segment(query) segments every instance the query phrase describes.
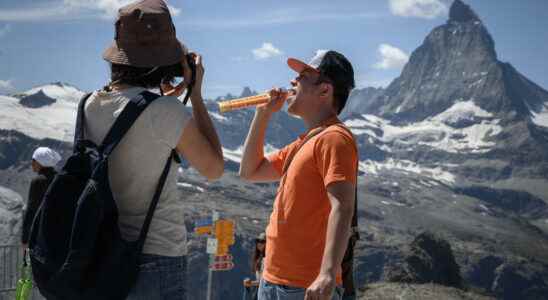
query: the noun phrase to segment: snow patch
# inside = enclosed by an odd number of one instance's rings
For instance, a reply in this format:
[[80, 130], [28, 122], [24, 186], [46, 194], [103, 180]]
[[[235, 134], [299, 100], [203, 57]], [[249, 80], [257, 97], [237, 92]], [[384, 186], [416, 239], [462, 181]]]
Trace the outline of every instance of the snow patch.
[[406, 205], [403, 204], [398, 202], [390, 202], [382, 200], [381, 203], [385, 205], [391, 205], [398, 206], [402, 207]]
[[79, 101], [85, 93], [72, 86], [63, 84], [50, 84], [52, 85], [47, 85], [35, 87], [30, 90], [23, 93], [25, 95], [31, 95], [36, 93], [41, 90], [48, 96], [55, 99], [68, 101], [78, 103]]
[[484, 78], [482, 78], [478, 80], [473, 83], [472, 83], [467, 87], [469, 88], [473, 88], [478, 85], [480, 85], [483, 81]]
[[[501, 132], [502, 128], [499, 124], [499, 120], [494, 118], [493, 114], [480, 108], [471, 100], [465, 101], [459, 101], [444, 112], [420, 122], [401, 126], [392, 125], [390, 121], [371, 115], [363, 115], [359, 118], [350, 119], [344, 123], [356, 134], [367, 134], [385, 143], [393, 143], [410, 146], [410, 151], [417, 145], [425, 145], [451, 153], [467, 152], [474, 153], [484, 153], [490, 151], [495, 144], [494, 142], [486, 141], [486, 139]], [[464, 124], [465, 128], [454, 128], [454, 124]], [[375, 134], [376, 130], [382, 131], [382, 135]]]
[[532, 120], [536, 125], [544, 127], [548, 127], [548, 103], [545, 103], [542, 111], [538, 113], [538, 114], [533, 111], [531, 111], [533, 116], [532, 119]]
[[209, 112], [209, 115], [218, 120], [222, 122], [224, 122], [228, 121], [228, 118], [218, 113], [213, 112]]
[[[456, 177], [451, 173], [445, 170], [441, 167], [431, 168], [425, 167], [408, 160], [396, 160], [390, 157], [390, 159], [380, 162], [369, 160], [361, 161], [359, 164], [359, 169], [367, 174], [377, 175], [386, 170], [403, 172], [409, 174], [418, 174], [427, 177], [432, 178], [436, 184], [439, 184], [435, 181], [440, 181], [447, 184], [452, 185], [455, 183]], [[424, 184], [431, 186], [432, 182]]]
[[[240, 163], [242, 158], [243, 152], [243, 146], [241, 146], [236, 149], [232, 149], [224, 148], [223, 146], [223, 156], [228, 159], [235, 162]], [[270, 144], [266, 144], [264, 147], [264, 151], [265, 155], [266, 156], [274, 152], [279, 150], [279, 149]]]
[[179, 182], [178, 181], [177, 186], [185, 189], [196, 190], [200, 192], [204, 192], [205, 190], [201, 187], [188, 183], [183, 182]]

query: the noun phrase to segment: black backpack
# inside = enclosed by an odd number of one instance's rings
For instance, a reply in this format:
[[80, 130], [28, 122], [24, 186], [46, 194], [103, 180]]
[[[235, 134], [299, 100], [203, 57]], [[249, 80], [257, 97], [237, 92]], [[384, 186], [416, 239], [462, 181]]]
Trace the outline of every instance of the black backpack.
[[142, 251], [152, 217], [171, 165], [171, 159], [179, 160], [173, 149], [166, 163], [137, 241], [126, 241], [121, 236], [118, 224], [118, 212], [109, 183], [108, 168], [108, 160], [109, 156], [147, 106], [159, 96], [146, 90], [130, 100], [116, 120], [100, 145], [84, 139], [84, 126], [85, 122], [84, 109], [85, 103], [90, 94], [83, 97], [79, 104], [76, 125], [73, 154], [68, 159], [61, 172], [54, 178], [45, 195], [33, 223], [29, 240], [30, 256], [34, 280], [40, 291], [47, 299], [125, 299], [136, 281], [138, 273], [138, 259]]

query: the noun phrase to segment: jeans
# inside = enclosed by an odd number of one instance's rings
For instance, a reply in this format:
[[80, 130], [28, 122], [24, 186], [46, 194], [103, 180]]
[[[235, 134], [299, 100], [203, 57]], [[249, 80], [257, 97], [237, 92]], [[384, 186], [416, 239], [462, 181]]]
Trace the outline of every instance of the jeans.
[[[259, 285], [258, 300], [303, 300], [305, 295], [306, 289], [298, 287], [291, 287], [283, 285], [279, 285], [268, 282], [262, 278]], [[342, 300], [343, 289], [342, 287], [337, 286], [334, 291], [331, 300]]]
[[257, 300], [258, 287], [256, 286], [252, 286], [250, 287], [243, 287], [243, 296], [242, 300]]
[[135, 285], [130, 292], [127, 300], [150, 300], [163, 299], [167, 300], [178, 299], [185, 300], [187, 292], [186, 289], [186, 279], [187, 263], [186, 256], [172, 257], [147, 254], [142, 254], [139, 263], [139, 274]]

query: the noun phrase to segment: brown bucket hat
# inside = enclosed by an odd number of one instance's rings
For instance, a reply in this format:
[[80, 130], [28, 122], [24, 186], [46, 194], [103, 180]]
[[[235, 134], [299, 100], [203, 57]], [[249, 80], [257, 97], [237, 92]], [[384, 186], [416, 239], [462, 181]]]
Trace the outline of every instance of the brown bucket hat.
[[132, 66], [137, 67], [152, 67], [172, 65], [182, 61], [184, 55], [188, 52], [186, 48], [176, 37], [176, 33], [169, 10], [165, 2], [161, 0], [143, 0], [125, 6], [119, 9], [118, 17], [115, 23], [115, 35], [114, 42], [103, 52], [103, 58], [112, 63]]

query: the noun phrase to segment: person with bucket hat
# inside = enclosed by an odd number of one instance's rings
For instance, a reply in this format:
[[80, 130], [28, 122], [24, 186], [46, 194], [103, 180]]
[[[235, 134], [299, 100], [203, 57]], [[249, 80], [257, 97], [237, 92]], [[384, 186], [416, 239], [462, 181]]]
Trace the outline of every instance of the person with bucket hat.
[[[120, 8], [115, 25], [115, 35], [113, 43], [104, 51], [103, 58], [110, 64], [111, 80], [103, 89], [93, 92], [85, 101], [85, 138], [100, 146], [113, 123], [129, 101], [151, 89], [156, 89], [163, 95], [153, 100], [137, 119], [109, 157], [109, 180], [119, 214], [118, 222], [122, 237], [127, 240], [137, 240], [162, 171], [173, 150], [183, 157], [201, 174], [209, 180], [217, 179], [223, 174], [224, 164], [220, 142], [202, 99], [201, 91], [204, 69], [201, 55], [188, 52], [187, 48], [176, 37], [176, 32], [166, 3], [161, 0], [145, 0], [135, 2]], [[179, 196], [176, 184], [177, 176], [177, 163], [174, 158], [171, 163], [175, 166], [170, 169], [154, 213], [139, 261], [140, 269], [136, 283], [130, 292], [128, 299], [182, 299], [186, 298], [187, 234], [185, 229], [183, 200]], [[192, 109], [187, 108], [178, 98], [186, 90], [192, 103]], [[174, 78], [183, 76], [183, 81], [176, 86], [172, 85]]]
[[[351, 233], [351, 222], [355, 208], [355, 190], [357, 182], [357, 148], [353, 135], [337, 117], [344, 107], [349, 94], [354, 86], [354, 75], [352, 65], [343, 55], [335, 51], [323, 51], [319, 50], [309, 64], [290, 57], [286, 63], [299, 75], [291, 82], [292, 88], [287, 92], [275, 88], [270, 91], [271, 101], [257, 107], [245, 144], [240, 169], [240, 176], [245, 180], [257, 182], [280, 181], [266, 233], [267, 246], [263, 272], [258, 294], [258, 300], [284, 300], [295, 299], [316, 300], [341, 299], [343, 295], [341, 266]], [[285, 102], [289, 103], [287, 109], [290, 114], [300, 117], [308, 128], [307, 132], [292, 143], [266, 157], [263, 152], [265, 131], [272, 114], [280, 110]]]
[[55, 168], [62, 158], [59, 153], [52, 149], [47, 147], [39, 147], [33, 152], [31, 164], [32, 171], [38, 175], [32, 179], [30, 184], [26, 208], [23, 219], [22, 236], [21, 242], [24, 249], [28, 248], [27, 247], [31, 228], [34, 217], [50, 184], [57, 173]]

